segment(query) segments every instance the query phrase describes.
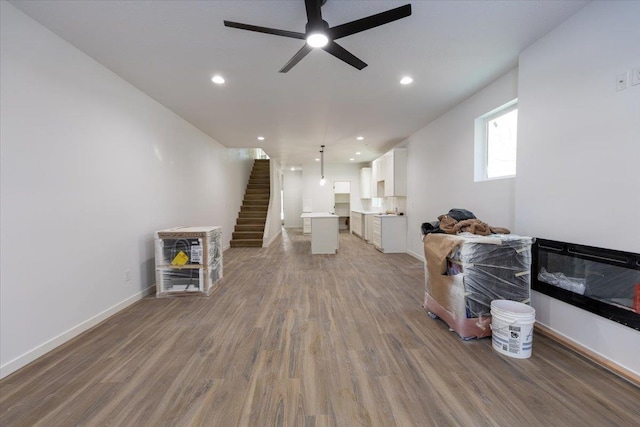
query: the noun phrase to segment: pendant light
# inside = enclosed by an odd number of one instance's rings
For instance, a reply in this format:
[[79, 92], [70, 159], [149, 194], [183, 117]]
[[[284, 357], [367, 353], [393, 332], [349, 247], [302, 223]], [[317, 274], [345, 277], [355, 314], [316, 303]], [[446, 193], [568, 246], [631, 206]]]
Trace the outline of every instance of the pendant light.
[[321, 145], [321, 151], [320, 149], [321, 159], [321, 176], [320, 185], [322, 186], [324, 185], [326, 181], [324, 177], [324, 149], [325, 145]]

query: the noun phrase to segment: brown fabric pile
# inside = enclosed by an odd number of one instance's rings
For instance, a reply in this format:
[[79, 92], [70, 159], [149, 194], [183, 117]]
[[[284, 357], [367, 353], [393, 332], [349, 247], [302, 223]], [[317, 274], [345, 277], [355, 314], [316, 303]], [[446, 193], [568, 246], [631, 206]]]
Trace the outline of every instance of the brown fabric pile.
[[509, 229], [498, 227], [492, 227], [478, 219], [469, 219], [461, 221], [458, 221], [447, 215], [442, 215], [438, 217], [439, 223], [439, 228], [448, 234], [456, 234], [462, 232], [470, 232], [470, 233], [484, 236], [492, 234], [511, 234]]

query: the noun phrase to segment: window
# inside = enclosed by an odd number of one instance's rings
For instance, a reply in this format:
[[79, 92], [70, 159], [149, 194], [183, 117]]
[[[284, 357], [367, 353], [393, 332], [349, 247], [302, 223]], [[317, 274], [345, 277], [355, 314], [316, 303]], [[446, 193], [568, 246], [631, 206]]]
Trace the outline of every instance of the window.
[[476, 182], [485, 180], [514, 177], [516, 173], [517, 122], [518, 112], [516, 99], [480, 117], [475, 120], [475, 168], [474, 177]]

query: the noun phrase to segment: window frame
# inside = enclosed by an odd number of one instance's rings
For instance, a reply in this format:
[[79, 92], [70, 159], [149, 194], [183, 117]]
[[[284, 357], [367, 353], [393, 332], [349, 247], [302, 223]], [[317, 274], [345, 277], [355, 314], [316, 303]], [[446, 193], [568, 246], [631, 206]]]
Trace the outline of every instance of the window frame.
[[[517, 168], [515, 174], [492, 177], [488, 177], [488, 161], [489, 163], [488, 152], [488, 123], [492, 120], [518, 109], [518, 97], [482, 115], [475, 119], [474, 140], [474, 182], [490, 181], [494, 180], [509, 179], [515, 178], [517, 173]], [[517, 135], [516, 137], [516, 151], [517, 149]]]

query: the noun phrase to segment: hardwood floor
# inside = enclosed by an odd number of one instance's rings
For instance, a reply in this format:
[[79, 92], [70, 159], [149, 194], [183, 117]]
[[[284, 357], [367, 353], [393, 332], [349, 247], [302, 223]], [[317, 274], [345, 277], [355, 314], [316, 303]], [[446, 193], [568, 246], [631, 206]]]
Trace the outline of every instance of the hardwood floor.
[[531, 360], [506, 358], [491, 349], [491, 339], [463, 342], [441, 322], [429, 318], [421, 307], [424, 283], [422, 264], [406, 254], [383, 254], [351, 235], [341, 234], [338, 255], [310, 255], [310, 238], [291, 230], [268, 248], [232, 248], [224, 253], [224, 278], [209, 298], [144, 299], [0, 382], [0, 425], [5, 426], [294, 426], [610, 426], [637, 426], [640, 419], [640, 389], [540, 335], [535, 336]]

